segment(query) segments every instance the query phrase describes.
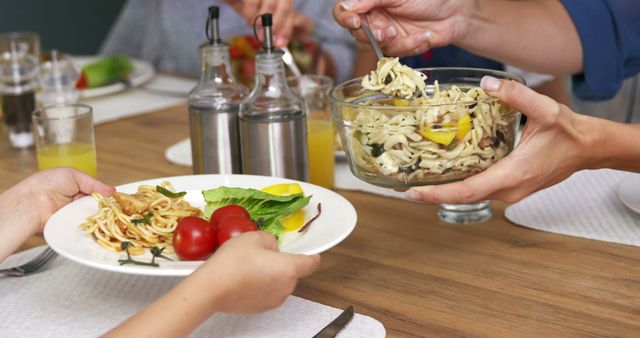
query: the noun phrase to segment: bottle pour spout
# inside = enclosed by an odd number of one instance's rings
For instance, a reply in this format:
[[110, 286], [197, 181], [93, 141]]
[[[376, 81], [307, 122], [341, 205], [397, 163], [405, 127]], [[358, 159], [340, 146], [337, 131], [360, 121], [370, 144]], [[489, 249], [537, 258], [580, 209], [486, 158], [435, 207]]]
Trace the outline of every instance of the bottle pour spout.
[[269, 54], [273, 49], [273, 43], [272, 24], [273, 26], [272, 19], [272, 14], [266, 13], [261, 15], [262, 24], [263, 28], [263, 37], [264, 35], [263, 44], [263, 49]]
[[219, 6], [210, 6], [208, 9], [209, 13], [206, 24], [205, 31], [207, 37], [210, 45], [217, 45], [221, 43], [220, 31], [219, 26]]

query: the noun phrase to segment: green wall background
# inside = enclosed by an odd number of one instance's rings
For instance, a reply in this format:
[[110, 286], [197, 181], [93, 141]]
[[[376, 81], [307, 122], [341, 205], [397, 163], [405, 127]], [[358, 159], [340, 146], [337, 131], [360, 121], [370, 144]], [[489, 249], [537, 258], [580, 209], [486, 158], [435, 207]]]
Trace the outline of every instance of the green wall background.
[[43, 52], [54, 48], [70, 54], [83, 55], [90, 55], [96, 53], [118, 14], [125, 0], [0, 0], [0, 32], [25, 31], [34, 31], [39, 34]]

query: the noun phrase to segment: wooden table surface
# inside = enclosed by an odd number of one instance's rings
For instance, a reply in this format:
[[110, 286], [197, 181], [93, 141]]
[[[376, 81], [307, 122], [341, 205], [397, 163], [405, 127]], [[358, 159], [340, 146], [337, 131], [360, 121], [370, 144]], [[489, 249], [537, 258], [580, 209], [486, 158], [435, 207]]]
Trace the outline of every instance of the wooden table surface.
[[[511, 224], [503, 216], [505, 204], [494, 202], [494, 218], [480, 225], [450, 225], [438, 221], [435, 207], [360, 192], [338, 191], [356, 207], [359, 220], [354, 232], [343, 242], [322, 255], [323, 263], [319, 271], [299, 284], [295, 295], [342, 309], [351, 303], [357, 312], [375, 318], [384, 324], [389, 337], [461, 336], [474, 337], [496, 336], [507, 337], [532, 336], [538, 337], [579, 336], [640, 336], [640, 248], [534, 231]], [[96, 126], [99, 179], [113, 185], [157, 177], [190, 174], [190, 168], [170, 164], [164, 157], [164, 149], [188, 136], [186, 107], [179, 107]], [[18, 151], [10, 149], [5, 134], [0, 134], [0, 192], [37, 170], [34, 150]], [[27, 248], [44, 243], [41, 237], [35, 237], [22, 247]]]

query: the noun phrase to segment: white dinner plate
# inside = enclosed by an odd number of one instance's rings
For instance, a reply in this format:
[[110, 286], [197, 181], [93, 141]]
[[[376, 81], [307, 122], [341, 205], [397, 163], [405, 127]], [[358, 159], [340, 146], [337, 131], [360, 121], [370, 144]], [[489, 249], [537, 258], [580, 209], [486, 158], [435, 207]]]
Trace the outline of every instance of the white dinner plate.
[[[148, 82], [154, 77], [155, 73], [153, 66], [149, 63], [145, 61], [134, 59], [130, 59], [133, 65], [133, 70], [129, 75], [129, 79], [132, 86], [135, 87], [139, 86]], [[81, 94], [81, 97], [86, 98], [101, 96], [116, 93], [127, 89], [126, 85], [122, 83], [116, 83], [110, 85], [87, 89], [80, 90]], [[102, 57], [96, 56], [72, 56], [71, 58], [76, 67], [80, 69], [86, 64], [99, 60]]]
[[[118, 260], [127, 256], [123, 253], [117, 253], [98, 245], [90, 235], [85, 234], [79, 225], [85, 222], [86, 218], [97, 213], [98, 209], [97, 203], [90, 195], [75, 201], [56, 212], [45, 225], [44, 236], [50, 247], [64, 257], [87, 266], [110, 271], [133, 274], [164, 276], [187, 276], [204, 261], [177, 261], [173, 262], [158, 260], [159, 268], [132, 265], [119, 265]], [[305, 195], [313, 195], [305, 210], [307, 220], [316, 215], [318, 202], [322, 204], [322, 213], [301, 237], [280, 247], [280, 251], [285, 252], [311, 255], [325, 251], [338, 244], [350, 234], [356, 225], [357, 217], [354, 207], [345, 198], [330, 190], [304, 182], [298, 182], [302, 187]], [[187, 191], [184, 199], [192, 205], [203, 209], [205, 204], [201, 191], [222, 186], [260, 189], [270, 185], [297, 181], [272, 177], [241, 175], [190, 175], [155, 179], [131, 183], [116, 187], [118, 192], [134, 193], [140, 185], [156, 185], [166, 180], [172, 184], [176, 191]], [[148, 252], [136, 258], [143, 261], [150, 261], [152, 255]]]
[[627, 207], [636, 212], [640, 214], [640, 174], [633, 174], [625, 177], [620, 183], [618, 187], [618, 195], [620, 199]]

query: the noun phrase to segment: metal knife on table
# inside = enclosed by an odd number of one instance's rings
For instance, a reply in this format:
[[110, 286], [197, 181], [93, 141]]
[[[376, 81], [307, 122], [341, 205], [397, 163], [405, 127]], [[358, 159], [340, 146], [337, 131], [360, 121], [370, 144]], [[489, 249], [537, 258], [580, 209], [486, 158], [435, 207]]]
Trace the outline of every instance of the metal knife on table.
[[354, 315], [353, 306], [349, 306], [337, 317], [325, 327], [312, 337], [314, 338], [333, 338], [350, 322]]

